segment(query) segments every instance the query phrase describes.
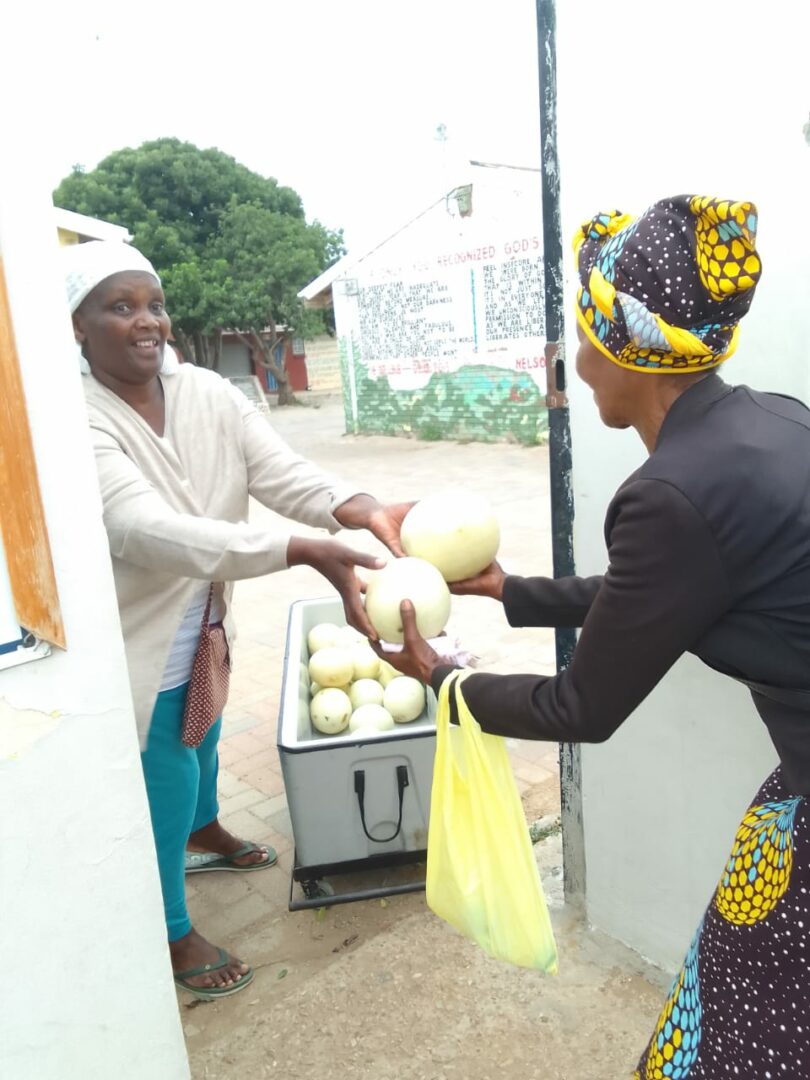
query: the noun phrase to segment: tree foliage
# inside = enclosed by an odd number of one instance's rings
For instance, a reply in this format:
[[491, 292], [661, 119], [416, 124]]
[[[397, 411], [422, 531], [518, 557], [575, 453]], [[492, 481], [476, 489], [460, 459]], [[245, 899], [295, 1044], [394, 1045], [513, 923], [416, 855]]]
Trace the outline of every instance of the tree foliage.
[[299, 336], [317, 332], [320, 316], [304, 309], [296, 293], [344, 253], [342, 231], [331, 231], [318, 222], [307, 223], [298, 193], [252, 171], [221, 151], [166, 138], [113, 152], [90, 172], [76, 166], [54, 191], [55, 205], [126, 227], [133, 235], [133, 244], [151, 260], [161, 277], [177, 341], [188, 360], [217, 367], [222, 334], [226, 329], [239, 334], [277, 379], [280, 403], [292, 399], [286, 375], [273, 358], [280, 327]]

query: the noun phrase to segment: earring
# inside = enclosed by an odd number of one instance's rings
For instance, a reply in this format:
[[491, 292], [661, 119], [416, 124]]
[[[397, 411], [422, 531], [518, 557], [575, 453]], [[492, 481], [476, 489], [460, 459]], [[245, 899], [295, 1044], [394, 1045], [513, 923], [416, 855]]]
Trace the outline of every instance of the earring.
[[91, 369], [89, 363], [83, 353], [83, 347], [81, 342], [76, 341], [75, 344], [78, 363], [81, 374], [86, 375], [91, 374]]

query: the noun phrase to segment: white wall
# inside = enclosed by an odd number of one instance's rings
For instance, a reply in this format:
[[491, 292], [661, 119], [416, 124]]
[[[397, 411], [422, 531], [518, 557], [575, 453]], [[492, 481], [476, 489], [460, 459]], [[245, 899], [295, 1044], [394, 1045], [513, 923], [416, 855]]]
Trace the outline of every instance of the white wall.
[[[607, 9], [600, 0], [581, 0], [576, 4], [558, 3], [559, 107], [563, 219], [568, 234], [602, 208], [640, 211], [654, 199], [685, 192], [755, 200], [760, 210], [759, 246], [765, 270], [751, 312], [744, 322], [741, 348], [723, 371], [724, 379], [793, 394], [810, 402], [810, 352], [807, 317], [810, 282], [807, 211], [810, 188], [810, 150], [801, 133], [810, 109], [810, 72], [806, 5], [767, 7], [744, 0], [732, 6], [715, 0], [680, 0], [679, 4], [654, 5], [638, 0], [618, 0]], [[667, 967], [676, 967], [717, 881], [742, 810], [777, 759], [745, 690], [686, 657], [607, 745], [583, 748], [583, 794], [589, 916], [594, 923]], [[577, 382], [570, 362], [576, 517], [575, 544], [578, 573], [591, 574], [605, 568], [602, 517], [615, 487], [643, 460], [644, 450], [635, 433], [610, 432], [602, 427], [588, 390]], [[575, 351], [574, 276], [569, 262], [567, 341], [570, 361]]]
[[78, 371], [57, 261], [57, 241], [49, 195], [32, 180], [35, 169], [0, 174], [0, 232], [38, 469], [68, 643], [67, 651], [0, 673], [0, 950], [5, 974], [0, 1013], [0, 1074], [12, 1080], [181, 1080], [189, 1075], [170, 970], [157, 873], [110, 565]]

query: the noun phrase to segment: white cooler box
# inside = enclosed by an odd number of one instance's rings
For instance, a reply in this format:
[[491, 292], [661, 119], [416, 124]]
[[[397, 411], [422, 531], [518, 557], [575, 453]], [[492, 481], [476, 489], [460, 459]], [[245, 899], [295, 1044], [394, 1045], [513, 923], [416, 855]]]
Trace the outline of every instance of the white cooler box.
[[426, 707], [422, 717], [380, 735], [366, 736], [349, 732], [336, 736], [322, 735], [312, 727], [309, 716], [309, 688], [307, 634], [315, 625], [325, 622], [346, 625], [341, 601], [329, 599], [295, 601], [290, 608], [277, 741], [295, 843], [293, 879], [302, 883], [309, 902], [289, 902], [292, 909], [409, 891], [423, 887], [423, 882], [329, 897], [318, 886], [319, 879], [337, 874], [420, 861], [425, 858], [435, 746], [436, 697], [428, 687]]

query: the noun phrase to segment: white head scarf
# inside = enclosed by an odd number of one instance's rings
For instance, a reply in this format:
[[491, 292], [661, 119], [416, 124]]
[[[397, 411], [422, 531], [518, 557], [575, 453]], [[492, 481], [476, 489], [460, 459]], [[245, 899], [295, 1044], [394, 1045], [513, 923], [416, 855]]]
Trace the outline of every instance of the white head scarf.
[[[109, 277], [120, 272], [135, 271], [148, 273], [160, 283], [160, 277], [148, 259], [131, 245], [118, 241], [92, 241], [80, 244], [66, 245], [62, 250], [67, 300], [72, 315], [86, 297], [99, 285]], [[161, 374], [171, 374], [178, 369], [178, 361], [174, 349], [167, 345], [164, 351], [164, 357]], [[90, 373], [89, 365], [80, 350], [80, 366], [83, 373]]]
[[129, 271], [147, 272], [160, 283], [159, 276], [149, 260], [136, 249], [121, 241], [91, 241], [86, 243], [65, 246], [62, 250], [65, 269], [65, 282], [69, 307], [72, 315], [91, 291], [113, 274]]

